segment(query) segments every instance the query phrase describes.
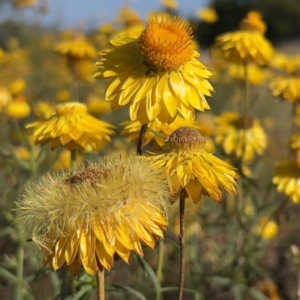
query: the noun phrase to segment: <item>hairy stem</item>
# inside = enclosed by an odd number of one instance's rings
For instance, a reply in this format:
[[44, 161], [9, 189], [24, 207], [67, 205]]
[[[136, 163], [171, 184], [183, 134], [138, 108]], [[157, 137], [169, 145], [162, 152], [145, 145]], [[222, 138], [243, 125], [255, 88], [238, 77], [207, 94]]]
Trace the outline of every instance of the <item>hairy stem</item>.
[[100, 271], [101, 270], [98, 270], [96, 276], [97, 274], [97, 300], [105, 300], [105, 277], [104, 270]]
[[183, 298], [183, 294], [185, 275], [185, 217], [185, 197], [186, 197], [185, 193], [180, 196], [180, 233], [179, 237], [180, 247], [180, 276], [179, 289], [178, 300], [182, 300]]

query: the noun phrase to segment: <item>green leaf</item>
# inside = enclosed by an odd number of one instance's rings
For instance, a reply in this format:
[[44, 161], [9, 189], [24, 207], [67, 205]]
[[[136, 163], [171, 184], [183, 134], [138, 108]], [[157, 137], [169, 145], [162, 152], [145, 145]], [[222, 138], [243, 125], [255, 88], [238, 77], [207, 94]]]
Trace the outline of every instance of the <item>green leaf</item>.
[[16, 284], [18, 281], [17, 277], [5, 269], [1, 267], [0, 268], [0, 277], [1, 277], [5, 279], [11, 283], [14, 284]]
[[231, 283], [231, 279], [225, 277], [219, 276], [211, 276], [207, 275], [209, 276], [205, 276], [205, 280], [206, 280], [211, 283], [212, 283], [222, 286], [229, 286]]
[[154, 285], [156, 293], [156, 299], [159, 299], [160, 297], [161, 286], [159, 282], [158, 281], [157, 277], [155, 273], [148, 263], [141, 257], [137, 255], [136, 256], [140, 264], [143, 269], [149, 276]]
[[83, 286], [76, 294], [72, 296], [72, 300], [88, 299], [86, 298], [87, 294], [89, 294], [91, 290], [93, 290], [91, 285], [85, 285], [87, 286]]
[[270, 300], [270, 298], [266, 297], [266, 296], [256, 289], [255, 288], [251, 288], [250, 291], [251, 296], [255, 299], [253, 300]]
[[120, 293], [122, 293], [126, 298], [131, 299], [133, 295], [134, 296], [142, 300], [147, 300], [145, 296], [139, 292], [129, 287], [117, 285], [111, 285], [107, 284], [106, 287], [106, 291]]
[[234, 298], [234, 300], [242, 300], [246, 299], [246, 293], [248, 288], [244, 285], [238, 284], [240, 285], [235, 285], [232, 290]]

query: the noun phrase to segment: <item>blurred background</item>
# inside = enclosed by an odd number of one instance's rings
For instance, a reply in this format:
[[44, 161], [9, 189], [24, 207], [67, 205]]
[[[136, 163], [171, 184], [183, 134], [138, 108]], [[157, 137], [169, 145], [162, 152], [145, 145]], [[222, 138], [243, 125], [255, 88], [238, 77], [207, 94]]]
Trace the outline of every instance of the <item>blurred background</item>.
[[[116, 134], [111, 143], [103, 145], [100, 154], [108, 154], [115, 150], [134, 153], [137, 145], [122, 134], [122, 123], [129, 120], [127, 108], [111, 113], [110, 106], [104, 101], [106, 84], [92, 78], [96, 70], [97, 52], [109, 48], [111, 39], [126, 37], [137, 38], [146, 25], [149, 17], [164, 13], [181, 16], [190, 23], [194, 33], [195, 46], [201, 54], [201, 60], [214, 75], [210, 81], [217, 92], [208, 100], [213, 112], [197, 114], [197, 121], [203, 133], [211, 143], [213, 153], [232, 164], [236, 163], [215, 143], [216, 131], [216, 117], [234, 107], [239, 107], [244, 90], [243, 76], [232, 75], [224, 64], [211, 58], [210, 49], [218, 35], [239, 29], [239, 24], [249, 11], [254, 10], [261, 13], [267, 26], [266, 37], [286, 59], [300, 55], [300, 0], [207, 0], [152, 1], [46, 0], [0, 0], [0, 275], [0, 299], [95, 299], [95, 280], [82, 272], [75, 284], [78, 294], [72, 296], [71, 279], [63, 272], [52, 273], [48, 268], [44, 268], [36, 246], [25, 241], [30, 237], [21, 236], [14, 223], [15, 200], [21, 196], [26, 183], [49, 171], [63, 170], [71, 167], [71, 155], [65, 148], [52, 152], [49, 146], [41, 147], [34, 145], [26, 129], [26, 125], [35, 121], [42, 121], [52, 117], [56, 104], [77, 100], [87, 104], [90, 114], [117, 127]], [[258, 154], [244, 170], [245, 206], [239, 219], [236, 214], [237, 199], [228, 195], [217, 205], [207, 198], [198, 205], [191, 203], [187, 210], [187, 266], [186, 287], [192, 291], [185, 299], [242, 300], [289, 300], [300, 299], [300, 263], [299, 206], [288, 199], [287, 195], [278, 193], [272, 181], [276, 162], [289, 158], [296, 159], [296, 154], [287, 145], [291, 136], [299, 131], [300, 112], [296, 105], [300, 97], [297, 93], [295, 102], [281, 101], [269, 89], [270, 79], [280, 72], [289, 73], [287, 65], [278, 64], [261, 68], [264, 75], [260, 83], [253, 83], [252, 95], [255, 100], [252, 110], [253, 115], [259, 119], [268, 136], [268, 147], [263, 156]], [[107, 299], [155, 299], [153, 291], [157, 282], [167, 289], [160, 299], [177, 299], [174, 290], [166, 288], [176, 286], [178, 282], [178, 207], [174, 206], [174, 212], [165, 243], [164, 275], [154, 279], [150, 270], [142, 266], [135, 256], [130, 267], [118, 260], [114, 270], [107, 274], [107, 281], [111, 284]], [[157, 264], [157, 251], [145, 249], [145, 260], [154, 271]], [[84, 55], [77, 47], [74, 54], [70, 59], [68, 42], [84, 41]], [[99, 153], [87, 151], [78, 155], [78, 163], [97, 157]], [[290, 74], [299, 78], [299, 62]], [[72, 65], [77, 58], [77, 74], [73, 72]], [[121, 289], [120, 286], [127, 286], [139, 292]], [[149, 144], [148, 149], [153, 151], [155, 147]]]

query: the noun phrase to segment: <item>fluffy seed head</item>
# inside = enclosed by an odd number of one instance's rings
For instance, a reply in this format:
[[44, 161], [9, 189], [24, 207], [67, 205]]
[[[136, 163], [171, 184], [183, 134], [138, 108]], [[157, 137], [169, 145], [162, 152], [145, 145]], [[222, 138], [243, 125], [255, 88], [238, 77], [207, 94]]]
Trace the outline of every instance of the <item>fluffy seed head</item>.
[[162, 172], [152, 170], [147, 162], [135, 157], [122, 157], [120, 153], [104, 158], [95, 163], [91, 163], [88, 167], [83, 167], [77, 172], [58, 173], [45, 175], [36, 183], [27, 187], [24, 196], [17, 204], [17, 217], [20, 226], [38, 246], [44, 257], [45, 264], [49, 263], [51, 269], [56, 270], [66, 265], [75, 277], [82, 266], [90, 274], [94, 274], [98, 270], [105, 269], [109, 270], [113, 267], [115, 258], [120, 257], [129, 264], [133, 251], [143, 256], [142, 243], [154, 249], [157, 238], [162, 237], [168, 223], [166, 210], [167, 211], [169, 195], [168, 185]]

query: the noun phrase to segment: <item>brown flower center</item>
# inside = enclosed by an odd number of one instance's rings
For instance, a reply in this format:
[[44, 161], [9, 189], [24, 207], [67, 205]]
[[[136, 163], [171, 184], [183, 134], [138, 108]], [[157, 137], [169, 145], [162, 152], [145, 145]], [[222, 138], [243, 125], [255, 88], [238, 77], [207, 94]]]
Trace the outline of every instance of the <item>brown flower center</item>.
[[189, 127], [182, 127], [173, 132], [172, 134], [166, 141], [173, 150], [188, 151], [195, 151], [195, 152], [203, 150], [205, 146], [206, 142], [205, 138], [196, 130]]
[[84, 167], [83, 169], [78, 172], [70, 178], [64, 182], [72, 186], [80, 185], [84, 183], [89, 183], [94, 186], [108, 176], [110, 172], [109, 170], [96, 168], [94, 167], [90, 167], [86, 168]]

